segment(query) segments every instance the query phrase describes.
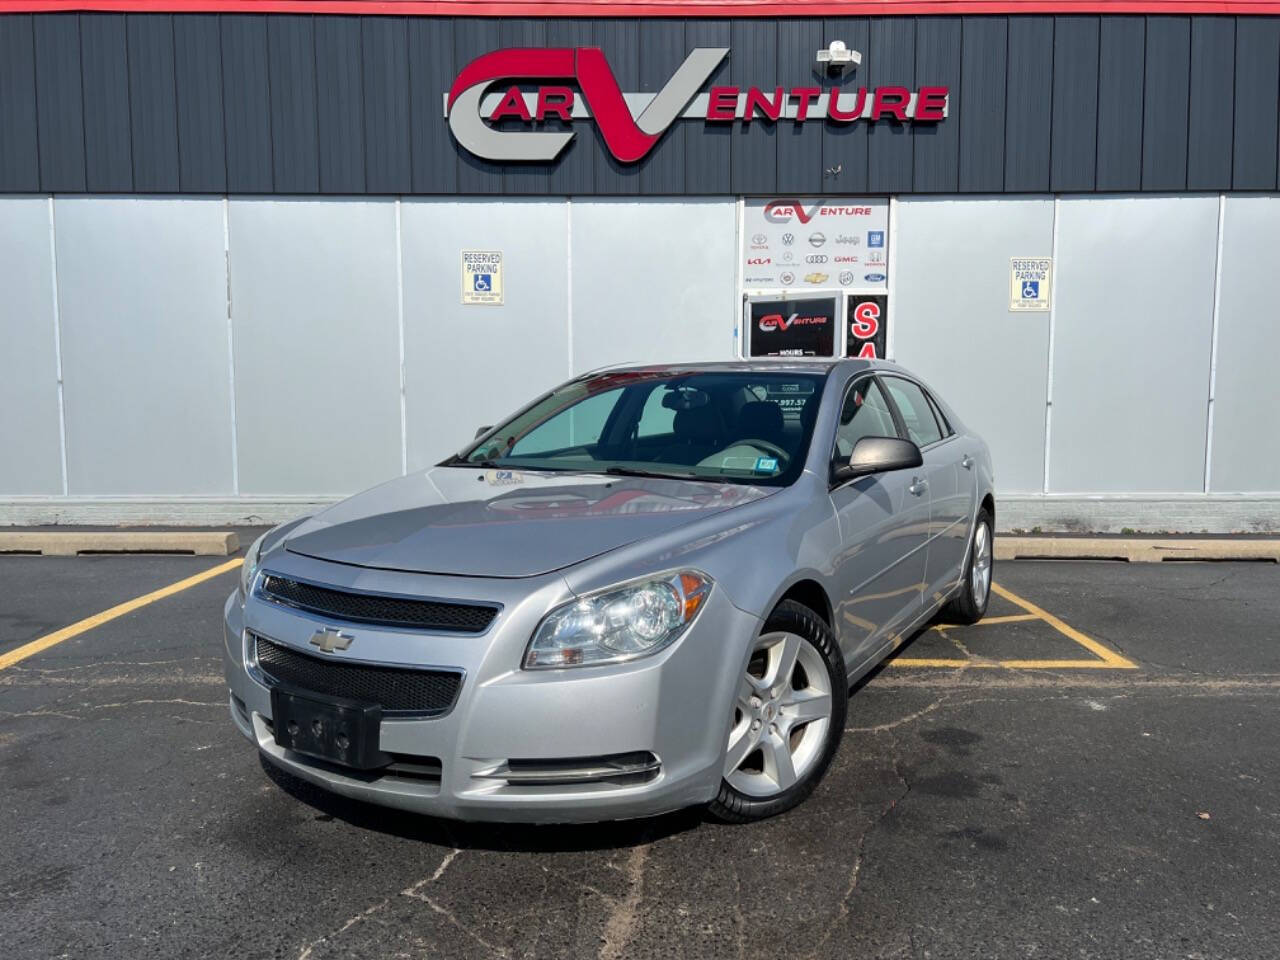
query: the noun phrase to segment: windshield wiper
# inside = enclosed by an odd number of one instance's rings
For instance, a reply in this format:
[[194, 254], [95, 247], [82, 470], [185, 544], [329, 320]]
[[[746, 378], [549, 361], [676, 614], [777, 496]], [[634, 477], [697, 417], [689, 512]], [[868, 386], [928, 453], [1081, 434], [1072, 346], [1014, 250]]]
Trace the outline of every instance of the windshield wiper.
[[681, 473], [659, 472], [619, 466], [606, 467], [603, 472], [609, 475], [669, 479], [689, 479], [698, 480], [707, 479], [691, 472]]

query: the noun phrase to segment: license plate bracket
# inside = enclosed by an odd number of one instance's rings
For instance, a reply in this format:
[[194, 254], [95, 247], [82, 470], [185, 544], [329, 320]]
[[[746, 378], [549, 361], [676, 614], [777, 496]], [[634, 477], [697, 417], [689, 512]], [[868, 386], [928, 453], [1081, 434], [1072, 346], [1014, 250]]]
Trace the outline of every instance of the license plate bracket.
[[344, 698], [324, 696], [280, 685], [271, 689], [272, 715], [275, 743], [287, 750], [355, 769], [369, 770], [388, 765], [392, 758], [379, 750], [379, 735], [382, 712], [380, 705]]

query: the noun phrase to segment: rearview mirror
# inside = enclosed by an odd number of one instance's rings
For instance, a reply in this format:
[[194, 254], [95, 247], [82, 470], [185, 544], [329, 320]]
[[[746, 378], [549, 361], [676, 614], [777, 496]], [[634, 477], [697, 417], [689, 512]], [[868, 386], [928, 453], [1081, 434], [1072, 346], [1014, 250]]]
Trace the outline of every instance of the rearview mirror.
[[919, 446], [908, 440], [886, 437], [864, 437], [857, 441], [847, 464], [833, 463], [832, 481], [841, 482], [860, 476], [922, 466], [923, 462]]
[[491, 424], [487, 426], [483, 426], [477, 429], [473, 438], [477, 439], [486, 434], [494, 428]]

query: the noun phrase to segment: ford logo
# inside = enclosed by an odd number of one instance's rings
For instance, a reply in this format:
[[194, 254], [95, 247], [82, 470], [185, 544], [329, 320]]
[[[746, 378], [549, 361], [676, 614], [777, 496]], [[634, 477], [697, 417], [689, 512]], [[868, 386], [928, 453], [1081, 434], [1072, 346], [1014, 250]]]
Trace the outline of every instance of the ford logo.
[[869, 273], [864, 275], [864, 280], [868, 282], [877, 283], [884, 282], [886, 278], [884, 274], [880, 273]]

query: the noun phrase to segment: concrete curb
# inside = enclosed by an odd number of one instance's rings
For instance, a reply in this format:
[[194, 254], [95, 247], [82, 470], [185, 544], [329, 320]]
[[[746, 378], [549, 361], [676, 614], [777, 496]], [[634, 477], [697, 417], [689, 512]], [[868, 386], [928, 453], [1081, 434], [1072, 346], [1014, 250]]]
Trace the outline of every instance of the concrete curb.
[[1280, 561], [1280, 539], [1208, 539], [1108, 538], [1071, 537], [1063, 538], [1005, 536], [997, 535], [995, 539], [995, 557], [999, 560], [1028, 559], [1089, 559], [1122, 560], [1133, 562], [1154, 562], [1188, 560], [1207, 560]]
[[40, 554], [46, 556], [72, 557], [84, 553], [159, 553], [192, 554], [199, 556], [227, 556], [239, 550], [239, 539], [235, 532], [184, 531], [98, 532], [93, 531], [61, 532], [28, 531], [24, 532], [0, 532], [0, 553]]

